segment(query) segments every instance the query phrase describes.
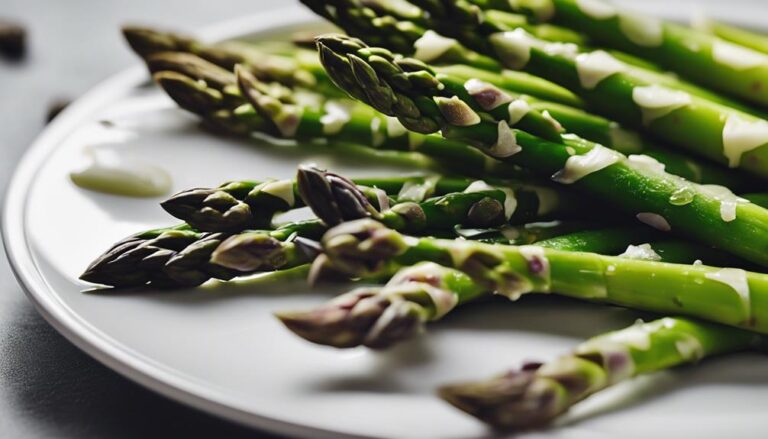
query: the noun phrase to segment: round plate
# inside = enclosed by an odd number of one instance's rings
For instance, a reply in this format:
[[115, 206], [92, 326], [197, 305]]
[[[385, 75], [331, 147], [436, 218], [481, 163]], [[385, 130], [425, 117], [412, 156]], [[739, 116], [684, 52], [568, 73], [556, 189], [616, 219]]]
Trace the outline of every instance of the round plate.
[[[170, 292], [151, 291], [96, 294], [76, 278], [89, 262], [114, 242], [137, 231], [173, 223], [154, 200], [123, 198], [85, 191], [71, 184], [67, 174], [81, 162], [85, 147], [113, 148], [165, 168], [173, 177], [175, 189], [216, 185], [226, 180], [292, 176], [298, 162], [313, 161], [335, 170], [355, 175], [412, 172], [382, 163], [362, 166], [350, 156], [341, 161], [321, 152], [213, 137], [199, 129], [194, 118], [177, 109], [158, 89], [148, 83], [145, 71], [139, 66], [103, 83], [74, 104], [43, 133], [20, 164], [9, 191], [4, 214], [4, 243], [19, 280], [43, 316], [72, 342], [108, 366], [142, 384], [179, 401], [242, 423], [278, 432], [309, 437], [484, 437], [492, 434], [482, 425], [434, 397], [434, 390], [440, 383], [485, 377], [530, 359], [548, 360], [586, 337], [631, 323], [637, 317], [628, 311], [535, 296], [512, 304], [502, 300], [476, 304], [430, 328], [429, 334], [382, 353], [361, 349], [342, 351], [311, 345], [287, 332], [272, 315], [273, 311], [310, 307], [341, 291], [308, 289], [301, 279], [287, 277], [279, 281], [258, 277], [238, 282]], [[525, 437], [648, 437], [663, 432], [702, 437], [764, 437], [764, 415], [768, 410], [768, 369], [760, 357], [740, 355], [642, 378], [610, 390], [577, 406], [554, 430], [531, 433]], [[262, 38], [314, 26], [313, 16], [298, 8], [240, 19], [210, 29], [203, 35], [213, 40], [249, 35]], [[726, 12], [733, 15], [739, 2], [730, 2]], [[739, 16], [749, 23], [749, 13]], [[111, 121], [109, 128], [98, 121]]]

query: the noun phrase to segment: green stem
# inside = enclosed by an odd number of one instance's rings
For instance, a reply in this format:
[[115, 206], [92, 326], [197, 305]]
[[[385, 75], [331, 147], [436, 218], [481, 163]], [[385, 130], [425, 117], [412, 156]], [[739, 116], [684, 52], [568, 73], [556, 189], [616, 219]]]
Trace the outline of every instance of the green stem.
[[694, 363], [711, 356], [738, 352], [752, 348], [762, 340], [749, 332], [690, 319], [666, 317], [652, 322], [635, 324], [627, 328], [594, 337], [579, 345], [571, 353], [546, 363], [528, 363], [521, 368], [512, 370], [491, 379], [474, 382], [447, 385], [440, 388], [439, 393], [444, 400], [496, 428], [520, 430], [543, 426], [567, 411], [575, 404], [609, 387], [642, 375], [669, 369], [676, 366]]
[[554, 22], [564, 24], [588, 35], [598, 43], [634, 54], [643, 58], [652, 60], [681, 75], [704, 85], [765, 107], [768, 106], [768, 55], [740, 46], [734, 47], [711, 35], [677, 24], [617, 9], [598, 17], [581, 8], [577, 0], [552, 0], [555, 7]]
[[490, 291], [496, 291], [513, 299], [530, 292], [555, 293], [575, 298], [667, 314], [681, 314], [768, 334], [768, 275], [731, 268], [720, 268], [702, 265], [686, 265], [550, 249], [538, 246], [509, 246], [462, 241], [406, 237], [373, 221], [359, 220], [332, 228], [323, 238], [324, 257], [316, 259], [315, 274], [320, 277], [325, 272], [338, 272], [354, 277], [366, 277], [382, 273], [391, 273], [424, 260], [464, 271]]
[[547, 141], [526, 132], [508, 128], [514, 122], [512, 114], [484, 113], [471, 109], [478, 103], [464, 96], [446, 93], [446, 88], [425, 64], [396, 57], [383, 49], [366, 47], [363, 43], [341, 36], [324, 36], [318, 40], [321, 57], [330, 75], [341, 87], [353, 85], [366, 92], [356, 96], [383, 113], [397, 117], [410, 128], [427, 132], [441, 130], [442, 135], [476, 145], [496, 159], [521, 166], [543, 177], [574, 186], [662, 231], [669, 231], [695, 239], [706, 245], [719, 248], [761, 265], [768, 265], [768, 210], [739, 199], [726, 189], [697, 185], [665, 172], [653, 159], [638, 157], [633, 159], [572, 135], [565, 135], [563, 143]]
[[[260, 272], [287, 269], [310, 262], [309, 257], [292, 243], [293, 237], [300, 236], [316, 239], [327, 229], [320, 221], [304, 221], [289, 224], [270, 231], [252, 231], [234, 235], [219, 233], [202, 233], [191, 230], [188, 225], [146, 231], [120, 241], [91, 264], [79, 278], [86, 282], [117, 287], [134, 287], [148, 285], [170, 288], [198, 286], [211, 279], [229, 280], [235, 277]], [[237, 249], [233, 249], [233, 243], [238, 243]]]

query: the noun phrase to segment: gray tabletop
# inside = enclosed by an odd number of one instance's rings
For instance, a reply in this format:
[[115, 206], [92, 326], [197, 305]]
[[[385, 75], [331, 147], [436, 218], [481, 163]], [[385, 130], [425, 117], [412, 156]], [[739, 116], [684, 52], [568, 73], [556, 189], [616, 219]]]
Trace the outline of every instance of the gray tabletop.
[[[89, 357], [62, 337], [39, 316], [16, 282], [4, 256], [0, 256], [0, 438], [25, 438], [186, 437], [269, 437], [178, 404], [141, 387], [117, 374]], [[1, 0], [0, 17], [24, 22], [30, 33], [29, 56], [23, 62], [11, 63], [0, 60], [0, 180], [5, 189], [17, 162], [43, 127], [47, 104], [58, 98], [75, 98], [100, 81], [138, 62], [119, 38], [119, 24], [128, 22], [156, 24], [183, 30], [208, 23], [286, 5], [293, 0], [218, 0], [214, 2], [198, 2], [186, 0], [65, 0]]]

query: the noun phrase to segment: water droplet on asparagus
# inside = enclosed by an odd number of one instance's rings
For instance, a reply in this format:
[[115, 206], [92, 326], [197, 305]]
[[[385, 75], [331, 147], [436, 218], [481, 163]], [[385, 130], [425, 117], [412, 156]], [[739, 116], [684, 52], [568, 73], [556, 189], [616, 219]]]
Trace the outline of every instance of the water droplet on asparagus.
[[669, 199], [669, 203], [676, 206], [682, 206], [690, 203], [693, 201], [695, 194], [694, 190], [691, 187], [685, 186], [678, 189], [671, 194]]

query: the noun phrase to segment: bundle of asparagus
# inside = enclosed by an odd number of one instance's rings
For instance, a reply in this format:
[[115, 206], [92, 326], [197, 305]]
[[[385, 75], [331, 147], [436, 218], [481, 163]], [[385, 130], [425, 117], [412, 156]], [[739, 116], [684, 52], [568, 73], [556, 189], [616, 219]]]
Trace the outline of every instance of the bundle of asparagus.
[[[659, 314], [659, 319], [588, 339], [567, 355], [548, 363], [529, 363], [490, 380], [443, 386], [438, 394], [451, 404], [496, 428], [527, 429], [548, 423], [585, 398], [623, 380], [716, 355], [760, 348], [768, 331], [768, 263], [768, 195], [753, 192], [768, 174], [767, 59], [764, 37], [715, 23], [696, 30], [630, 14], [598, 0], [301, 0], [305, 5], [350, 34], [318, 36], [316, 52], [301, 47], [231, 43], [208, 45], [184, 35], [128, 26], [123, 34], [165, 92], [183, 109], [193, 113], [218, 134], [293, 140], [297, 149], [323, 145], [331, 154], [353, 150], [377, 159], [390, 158], [427, 173], [383, 178], [350, 178], [310, 165], [300, 165], [295, 179], [257, 179], [183, 191], [160, 204], [182, 225], [143, 232], [120, 241], [86, 269], [83, 281], [115, 287], [194, 287], [213, 279], [226, 281], [256, 273], [277, 273], [304, 266], [311, 283], [332, 279], [366, 283], [312, 310], [279, 312], [277, 316], [292, 332], [314, 343], [340, 348], [365, 347], [381, 350], [412, 338], [466, 303], [497, 293], [514, 300], [531, 293], [557, 293], [601, 306], [614, 305]], [[308, 206], [315, 218], [281, 224], [277, 215]]]

